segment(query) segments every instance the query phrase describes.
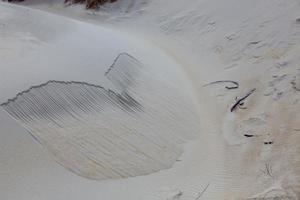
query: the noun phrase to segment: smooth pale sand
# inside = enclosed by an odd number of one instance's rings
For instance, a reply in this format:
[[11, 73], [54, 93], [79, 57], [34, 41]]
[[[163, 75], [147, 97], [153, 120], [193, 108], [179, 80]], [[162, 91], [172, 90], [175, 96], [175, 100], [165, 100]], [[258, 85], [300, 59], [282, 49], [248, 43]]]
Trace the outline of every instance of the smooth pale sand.
[[[145, 63], [155, 67], [154, 72], [164, 67], [161, 77], [172, 77], [170, 83], [180, 86], [183, 82], [191, 97], [191, 102], [196, 103], [200, 126], [198, 139], [186, 144], [184, 153], [172, 167], [149, 175], [117, 180], [93, 181], [76, 175], [57, 164], [52, 156], [21, 127], [2, 110], [0, 110], [1, 139], [0, 144], [0, 189], [1, 199], [8, 200], [21, 199], [57, 199], [146, 200], [172, 200], [177, 199], [196, 200], [200, 194], [202, 199], [260, 199], [267, 198], [300, 199], [300, 164], [299, 153], [300, 95], [298, 89], [300, 85], [299, 59], [300, 29], [297, 19], [300, 5], [297, 1], [242, 1], [232, 0], [224, 2], [216, 1], [164, 1], [154, 0], [149, 2], [137, 1], [127, 1], [110, 5], [94, 14], [77, 6], [67, 8], [65, 13], [60, 3], [48, 4], [41, 4], [37, 1], [29, 6], [67, 16], [77, 20], [69, 20], [56, 15], [46, 14], [47, 21], [54, 23], [49, 27], [56, 27], [56, 20], [61, 18], [59, 27], [68, 25], [70, 32], [58, 31], [54, 38], [38, 36], [24, 38], [17, 34], [9, 40], [2, 35], [0, 39], [11, 51], [0, 50], [0, 56], [6, 59], [6, 66], [0, 65], [5, 71], [10, 66], [18, 66], [18, 62], [24, 62], [29, 66], [37, 60], [25, 59], [35, 55], [42, 56], [38, 63], [45, 63], [47, 56], [40, 55], [44, 52], [56, 59], [56, 48], [71, 45], [58, 51], [65, 53], [77, 45], [94, 52], [102, 42], [96, 34], [107, 31], [115, 36], [123, 44], [107, 45], [110, 50], [103, 56], [103, 66], [107, 66], [117, 50], [128, 50]], [[12, 84], [1, 83], [1, 89], [6, 92], [1, 94], [0, 99], [7, 99], [28, 86], [51, 77], [70, 79], [82, 77], [93, 82], [101, 80], [82, 71], [78, 73], [74, 72], [68, 77], [56, 72], [45, 73], [41, 70], [38, 76], [28, 82], [19, 83], [1, 73]], [[0, 13], [0, 19], [5, 19], [5, 13], [14, 12], [14, 19], [19, 13], [43, 16], [43, 12], [1, 3], [0, 9], [7, 11]], [[70, 53], [65, 57], [53, 61], [68, 71], [67, 64], [77, 64], [78, 70], [85, 67], [79, 58], [80, 52], [74, 51], [78, 60], [67, 59], [75, 56]], [[241, 97], [253, 88], [257, 90], [245, 102], [246, 110], [240, 109], [231, 114], [230, 108], [235, 102], [235, 97]], [[213, 80], [237, 80], [241, 86], [236, 90], [227, 90], [223, 84], [202, 87]], [[85, 35], [99, 39], [97, 44], [80, 39], [86, 27], [91, 31]], [[253, 138], [247, 138], [243, 134], [254, 134]], [[49, 63], [42, 66], [46, 69], [51, 69]], [[17, 29], [21, 33], [26, 31], [11, 27], [10, 31]], [[42, 44], [36, 44], [35, 39], [41, 39]], [[95, 59], [91, 59], [89, 67], [94, 65]], [[121, 5], [128, 7], [126, 13]], [[98, 58], [97, 54], [91, 54], [93, 58]], [[21, 59], [13, 61], [16, 55]], [[28, 28], [36, 26], [33, 22]], [[263, 144], [272, 141], [272, 145]]]

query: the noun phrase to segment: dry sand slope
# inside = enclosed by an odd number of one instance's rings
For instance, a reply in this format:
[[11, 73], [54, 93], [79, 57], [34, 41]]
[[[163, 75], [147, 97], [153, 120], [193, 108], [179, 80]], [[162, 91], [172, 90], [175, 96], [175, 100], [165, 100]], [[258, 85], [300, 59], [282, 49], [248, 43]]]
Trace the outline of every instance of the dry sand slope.
[[[0, 48], [1, 66], [0, 83], [2, 108], [0, 112], [1, 139], [0, 144], [0, 193], [3, 199], [52, 199], [161, 200], [233, 199], [300, 199], [300, 27], [299, 2], [295, 0], [238, 1], [196, 0], [183, 1], [165, 0], [125, 0], [104, 6], [98, 12], [86, 11], [78, 5], [65, 8], [60, 1], [42, 2], [35, 0], [22, 4], [44, 11], [39, 11], [0, 3]], [[121, 59], [114, 59], [123, 52]], [[17, 121], [12, 121], [8, 113]]]

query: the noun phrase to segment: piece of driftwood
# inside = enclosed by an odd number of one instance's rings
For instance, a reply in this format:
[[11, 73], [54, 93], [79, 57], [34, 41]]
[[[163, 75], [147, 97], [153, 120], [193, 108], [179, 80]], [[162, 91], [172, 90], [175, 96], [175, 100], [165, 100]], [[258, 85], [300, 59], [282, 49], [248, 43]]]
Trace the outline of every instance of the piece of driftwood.
[[227, 83], [233, 84], [233, 86], [225, 86], [225, 88], [230, 90], [231, 89], [235, 89], [239, 88], [239, 83], [235, 81], [227, 80], [219, 80], [221, 81], [217, 81], [211, 82], [207, 84], [203, 85], [203, 87], [207, 87], [206, 86], [214, 84]]
[[237, 108], [246, 109], [245, 107], [240, 107], [244, 105], [244, 100], [248, 98], [256, 89], [257, 88], [254, 88], [243, 97], [239, 99], [236, 98], [236, 103], [232, 106], [230, 110], [231, 110], [231, 112], [235, 111]]

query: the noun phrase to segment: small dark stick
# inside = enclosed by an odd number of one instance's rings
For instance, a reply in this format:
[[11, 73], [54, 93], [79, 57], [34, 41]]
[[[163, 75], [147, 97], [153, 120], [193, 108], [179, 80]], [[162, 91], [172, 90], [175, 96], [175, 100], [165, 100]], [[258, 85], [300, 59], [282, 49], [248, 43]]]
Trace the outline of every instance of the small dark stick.
[[219, 80], [221, 81], [216, 81], [203, 85], [203, 87], [205, 87], [209, 85], [223, 83], [230, 83], [234, 85], [232, 86], [225, 86], [225, 88], [230, 90], [231, 89], [235, 89], [239, 88], [239, 83], [235, 81], [227, 80]]
[[253, 137], [255, 135], [245, 134], [243, 135], [246, 137]]
[[238, 107], [244, 105], [244, 102], [243, 101], [251, 95], [256, 89], [255, 87], [254, 89], [253, 89], [243, 97], [239, 99], [237, 99], [237, 101], [231, 108], [231, 112], [235, 111]]

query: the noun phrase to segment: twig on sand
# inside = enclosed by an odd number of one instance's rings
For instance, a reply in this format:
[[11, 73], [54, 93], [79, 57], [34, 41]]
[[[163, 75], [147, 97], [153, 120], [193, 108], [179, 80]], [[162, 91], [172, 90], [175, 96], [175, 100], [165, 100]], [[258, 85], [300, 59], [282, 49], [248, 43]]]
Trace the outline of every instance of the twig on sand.
[[253, 89], [249, 92], [243, 97], [239, 99], [236, 98], [236, 102], [231, 108], [231, 112], [235, 111], [237, 108], [246, 109], [245, 107], [241, 107], [244, 105], [244, 100], [248, 98], [256, 89], [255, 87], [254, 89]]
[[245, 137], [254, 137], [254, 135], [250, 134], [244, 134]]
[[207, 184], [207, 185], [201, 193], [197, 196], [195, 200], [199, 200], [203, 194], [204, 194], [208, 187], [209, 187], [210, 183]]
[[227, 80], [219, 80], [221, 81], [217, 81], [211, 82], [207, 84], [203, 85], [203, 87], [207, 87], [206, 86], [214, 84], [227, 83], [233, 84], [233, 86], [225, 86], [225, 88], [229, 90], [232, 89], [237, 89], [239, 87], [239, 83], [235, 81]]
[[250, 42], [249, 41], [248, 46], [253, 45], [259, 44], [261, 41], [252, 41], [254, 42]]

